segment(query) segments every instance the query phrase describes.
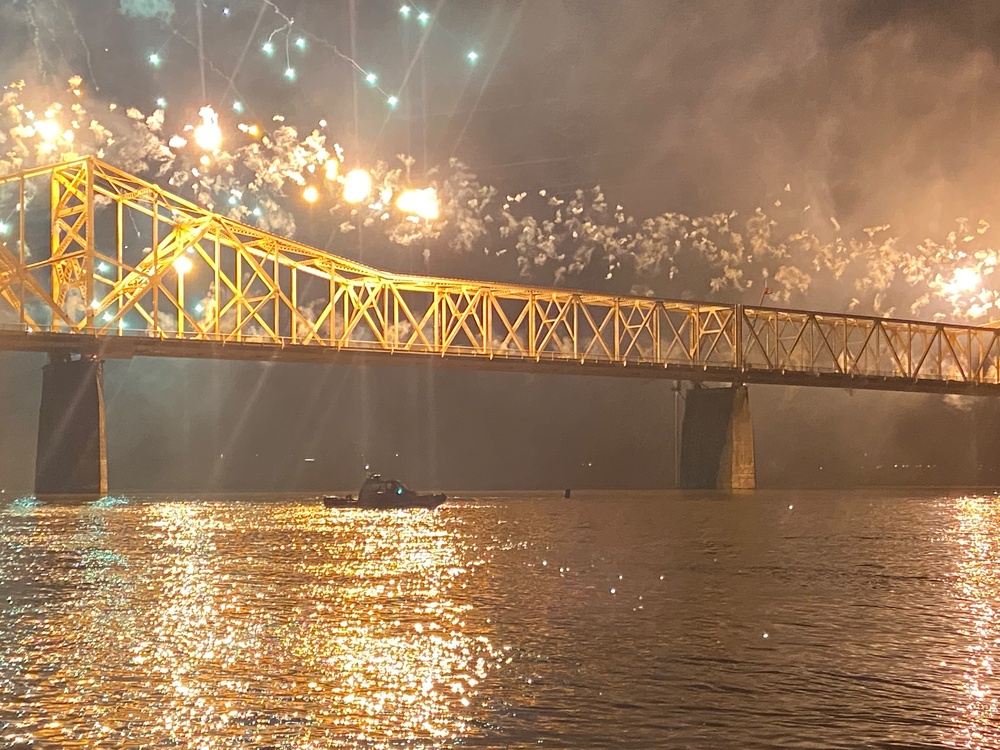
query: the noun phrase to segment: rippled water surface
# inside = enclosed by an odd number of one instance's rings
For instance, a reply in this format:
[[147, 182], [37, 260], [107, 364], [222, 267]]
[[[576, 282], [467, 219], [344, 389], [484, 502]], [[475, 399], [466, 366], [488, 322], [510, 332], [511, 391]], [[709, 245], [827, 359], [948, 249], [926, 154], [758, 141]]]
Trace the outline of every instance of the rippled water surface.
[[994, 672], [1000, 648], [1000, 498], [949, 493], [825, 492], [744, 494], [575, 492], [571, 501], [556, 494], [464, 495], [434, 511], [326, 510], [315, 499], [242, 497], [108, 498], [91, 504], [55, 505], [24, 499], [0, 503], [0, 745], [7, 747], [308, 747], [821, 748], [1000, 747], [1000, 678]]

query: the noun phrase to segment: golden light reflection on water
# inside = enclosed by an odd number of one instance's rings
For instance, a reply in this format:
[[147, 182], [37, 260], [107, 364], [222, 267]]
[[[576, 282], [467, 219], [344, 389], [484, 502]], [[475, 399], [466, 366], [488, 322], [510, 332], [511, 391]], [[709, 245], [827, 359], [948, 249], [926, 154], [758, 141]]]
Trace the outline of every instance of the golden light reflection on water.
[[[505, 661], [505, 653], [491, 643], [485, 620], [455, 596], [475, 572], [475, 553], [465, 549], [445, 511], [333, 512], [311, 505], [166, 502], [103, 510], [39, 508], [18, 530], [29, 554], [10, 563], [23, 571], [24, 618], [12, 622], [0, 642], [15, 645], [0, 674], [0, 687], [18, 691], [20, 710], [0, 700], [0, 742], [68, 747], [153, 745], [203, 748], [270, 745], [293, 748], [432, 746], [470, 736], [488, 724], [478, 697], [479, 686]], [[53, 580], [45, 596], [29, 591], [44, 570]]]
[[957, 562], [958, 573], [956, 594], [960, 609], [965, 615], [958, 631], [969, 643], [960, 687], [964, 701], [958, 706], [956, 746], [976, 750], [995, 749], [1000, 741], [1000, 697], [994, 687], [998, 681], [993, 669], [1000, 651], [1000, 529], [1000, 503], [996, 497], [962, 497], [955, 504], [957, 525], [955, 540], [961, 552]]

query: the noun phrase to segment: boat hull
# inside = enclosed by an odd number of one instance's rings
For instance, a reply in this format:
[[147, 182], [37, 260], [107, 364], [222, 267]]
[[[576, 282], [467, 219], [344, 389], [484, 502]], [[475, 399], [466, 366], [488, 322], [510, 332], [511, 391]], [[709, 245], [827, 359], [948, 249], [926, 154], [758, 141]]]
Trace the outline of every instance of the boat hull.
[[418, 495], [410, 497], [402, 497], [398, 499], [377, 499], [364, 501], [358, 498], [335, 496], [323, 496], [323, 505], [328, 508], [341, 508], [371, 510], [383, 510], [413, 508], [419, 508], [434, 509], [446, 501], [446, 495], [442, 494]]

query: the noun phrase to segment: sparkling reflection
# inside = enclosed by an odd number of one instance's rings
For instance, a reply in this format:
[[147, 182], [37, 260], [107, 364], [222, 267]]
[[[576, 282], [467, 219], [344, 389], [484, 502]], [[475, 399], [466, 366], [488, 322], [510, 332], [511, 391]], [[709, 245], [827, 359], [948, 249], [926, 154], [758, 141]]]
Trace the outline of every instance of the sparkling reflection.
[[961, 683], [962, 702], [957, 708], [958, 735], [955, 746], [977, 750], [999, 747], [1000, 739], [1000, 705], [995, 687], [997, 679], [994, 673], [994, 664], [1000, 649], [1000, 508], [995, 497], [961, 497], [956, 504], [957, 527], [954, 538], [961, 552], [958, 562], [957, 599], [964, 616], [958, 631], [968, 642]]
[[0, 699], [0, 744], [33, 743], [37, 746], [326, 747], [436, 747], [471, 737], [487, 724], [478, 691], [505, 656], [492, 645], [485, 619], [454, 593], [467, 587], [475, 570], [475, 554], [457, 534], [458, 522], [443, 511], [333, 512], [307, 504], [182, 502], [104, 502], [85, 507], [8, 506], [2, 520], [3, 595], [10, 598], [0, 622], [0, 693], [17, 699]]

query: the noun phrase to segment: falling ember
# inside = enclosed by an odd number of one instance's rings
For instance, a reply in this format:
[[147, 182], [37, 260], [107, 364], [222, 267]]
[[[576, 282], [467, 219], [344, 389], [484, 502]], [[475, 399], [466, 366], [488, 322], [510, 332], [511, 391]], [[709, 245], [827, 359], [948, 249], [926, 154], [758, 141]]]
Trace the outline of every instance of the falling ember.
[[329, 159], [325, 164], [325, 175], [328, 180], [334, 180], [338, 177], [340, 164], [337, 159]]
[[222, 143], [222, 132], [218, 122], [218, 116], [211, 106], [205, 106], [198, 112], [202, 119], [202, 123], [194, 129], [194, 133], [195, 141], [199, 147], [206, 151], [214, 151], [219, 149]]
[[372, 191], [372, 179], [370, 175], [366, 170], [360, 169], [354, 169], [345, 176], [343, 194], [344, 200], [350, 203], [360, 203], [367, 199]]
[[315, 186], [309, 185], [302, 192], [303, 199], [308, 203], [315, 203], [319, 197], [319, 191]]
[[396, 202], [397, 208], [406, 213], [414, 215], [427, 220], [436, 220], [440, 214], [440, 207], [435, 188], [429, 188], [422, 189], [410, 189], [401, 193]]

